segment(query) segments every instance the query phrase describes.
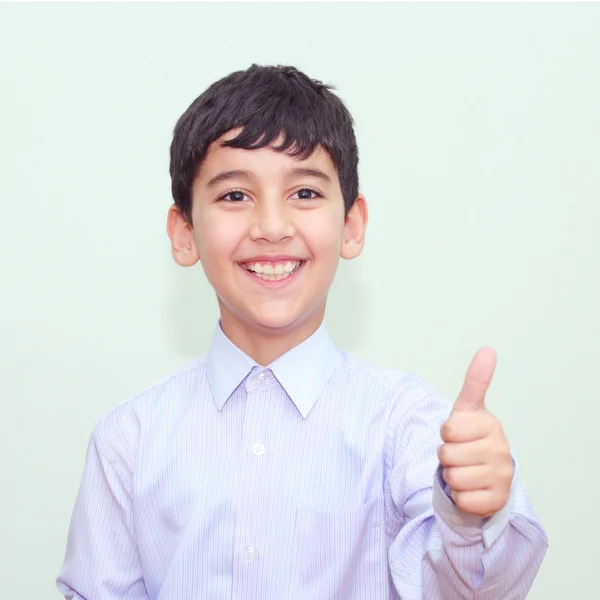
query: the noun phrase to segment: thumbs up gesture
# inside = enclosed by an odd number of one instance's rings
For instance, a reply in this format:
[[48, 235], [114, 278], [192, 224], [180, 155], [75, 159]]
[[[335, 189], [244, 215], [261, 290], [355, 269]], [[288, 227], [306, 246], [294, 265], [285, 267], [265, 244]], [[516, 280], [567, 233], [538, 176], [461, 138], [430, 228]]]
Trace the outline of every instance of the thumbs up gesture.
[[496, 362], [495, 352], [487, 347], [477, 352], [468, 369], [462, 389], [454, 405], [451, 415], [441, 428], [441, 436], [444, 443], [438, 450], [438, 456], [443, 469], [443, 478], [450, 488], [452, 498], [460, 510], [486, 518], [501, 510], [506, 504], [509, 498], [514, 469], [508, 443], [499, 420], [485, 409], [485, 395], [492, 379]]

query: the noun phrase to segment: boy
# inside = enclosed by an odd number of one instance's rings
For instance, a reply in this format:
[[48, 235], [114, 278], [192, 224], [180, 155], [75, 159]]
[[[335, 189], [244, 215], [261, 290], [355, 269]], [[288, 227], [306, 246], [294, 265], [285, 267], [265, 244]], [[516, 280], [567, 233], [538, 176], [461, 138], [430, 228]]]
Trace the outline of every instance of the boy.
[[213, 83], [184, 113], [175, 127], [170, 168], [174, 201], [166, 222], [175, 261], [189, 267], [200, 261], [218, 299], [221, 317], [207, 355], [116, 407], [98, 423], [92, 435], [70, 528], [66, 556], [57, 584], [65, 598], [182, 600], [236, 598], [268, 600], [297, 599], [523, 599], [547, 550], [546, 535], [515, 477], [512, 458], [500, 422], [484, 409], [484, 395], [492, 377], [496, 357], [490, 349], [479, 350], [469, 368], [463, 388], [453, 406], [412, 375], [375, 369], [334, 348], [323, 323], [326, 300], [340, 257], [352, 260], [362, 252], [368, 209], [358, 187], [358, 156], [351, 115], [330, 88], [291, 67], [252, 67]]

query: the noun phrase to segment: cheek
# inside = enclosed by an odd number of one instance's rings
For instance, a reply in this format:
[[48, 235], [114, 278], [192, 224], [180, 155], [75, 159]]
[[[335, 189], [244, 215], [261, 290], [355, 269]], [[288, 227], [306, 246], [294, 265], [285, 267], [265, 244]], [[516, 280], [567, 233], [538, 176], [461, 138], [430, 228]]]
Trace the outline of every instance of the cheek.
[[312, 254], [317, 258], [321, 260], [329, 260], [336, 262], [340, 255], [343, 237], [343, 225], [337, 225], [338, 219], [334, 217], [330, 217], [317, 220], [307, 223], [303, 227], [303, 236]]
[[224, 266], [225, 263], [231, 263], [231, 257], [237, 247], [244, 236], [245, 230], [242, 224], [235, 219], [227, 218], [229, 215], [213, 215], [212, 218], [200, 218], [194, 230], [196, 243], [201, 260], [205, 269], [215, 265]]

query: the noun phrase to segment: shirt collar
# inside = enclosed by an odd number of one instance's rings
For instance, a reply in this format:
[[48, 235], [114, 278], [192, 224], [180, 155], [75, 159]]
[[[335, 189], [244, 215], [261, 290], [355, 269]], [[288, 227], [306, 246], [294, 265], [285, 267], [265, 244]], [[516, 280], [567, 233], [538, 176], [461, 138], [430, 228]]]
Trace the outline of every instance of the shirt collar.
[[323, 322], [315, 333], [299, 345], [293, 348], [266, 367], [261, 367], [228, 339], [218, 324], [215, 330], [206, 359], [206, 367], [209, 384], [219, 411], [223, 408], [226, 402], [254, 368], [271, 371], [304, 418], [309, 414], [327, 382], [343, 359], [329, 337], [325, 324]]

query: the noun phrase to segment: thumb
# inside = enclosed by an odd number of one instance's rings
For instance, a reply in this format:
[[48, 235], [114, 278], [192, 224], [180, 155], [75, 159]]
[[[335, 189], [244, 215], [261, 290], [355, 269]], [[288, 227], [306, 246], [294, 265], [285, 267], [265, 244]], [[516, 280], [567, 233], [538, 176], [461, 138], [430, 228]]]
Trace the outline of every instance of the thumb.
[[478, 350], [471, 362], [467, 372], [463, 386], [454, 405], [453, 411], [477, 410], [481, 410], [485, 409], [485, 395], [490, 384], [493, 376], [496, 364], [496, 352], [490, 348], [483, 348]]

